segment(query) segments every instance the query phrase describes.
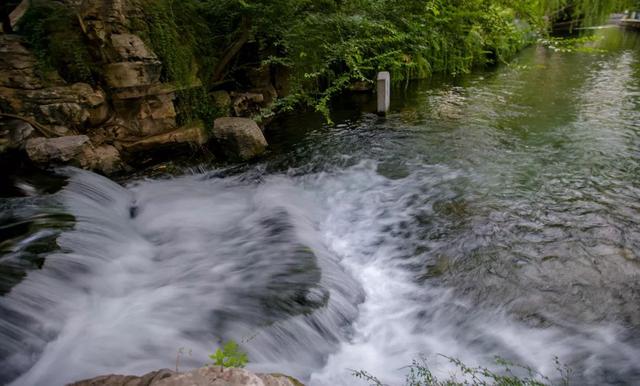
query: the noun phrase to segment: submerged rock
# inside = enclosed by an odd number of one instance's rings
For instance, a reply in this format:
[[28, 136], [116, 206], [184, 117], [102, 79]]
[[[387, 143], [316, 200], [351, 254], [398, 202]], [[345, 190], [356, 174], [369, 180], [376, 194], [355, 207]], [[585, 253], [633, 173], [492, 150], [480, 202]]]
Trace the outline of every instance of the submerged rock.
[[180, 373], [165, 369], [146, 374], [140, 377], [119, 375], [112, 375], [102, 376], [73, 383], [67, 386], [303, 386], [302, 383], [291, 377], [280, 374], [266, 374], [254, 373], [248, 370], [239, 368], [226, 368], [219, 366], [209, 366], [186, 372]]
[[248, 160], [264, 153], [268, 144], [262, 132], [255, 121], [248, 118], [224, 117], [215, 120], [212, 134], [223, 150], [228, 154], [225, 155], [235, 158], [239, 158], [243, 160]]

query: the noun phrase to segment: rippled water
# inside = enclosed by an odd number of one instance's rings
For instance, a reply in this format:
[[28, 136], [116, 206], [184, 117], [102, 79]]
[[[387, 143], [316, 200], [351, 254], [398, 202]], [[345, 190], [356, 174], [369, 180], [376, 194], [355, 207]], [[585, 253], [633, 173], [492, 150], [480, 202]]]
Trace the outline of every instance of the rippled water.
[[357, 384], [349, 370], [368, 370], [389, 384], [401, 384], [411, 359], [423, 357], [436, 374], [447, 376], [454, 368], [441, 354], [459, 358], [471, 365], [491, 365], [495, 354], [555, 376], [555, 357], [572, 367], [574, 384], [635, 384], [640, 378], [640, 36], [607, 28], [597, 45], [603, 52], [558, 53], [542, 47], [527, 48], [512, 65], [452, 81], [434, 81], [394, 92], [394, 105], [387, 119], [358, 111], [369, 108], [369, 97], [351, 107], [352, 99], [336, 112], [335, 125], [322, 125], [319, 117], [299, 115], [276, 123], [268, 134], [273, 152], [259, 163], [223, 169], [204, 166], [173, 177], [140, 179], [119, 184], [85, 171], [63, 170], [69, 181], [62, 190], [47, 195], [26, 177], [13, 182], [25, 197], [3, 198], [0, 231], [0, 383], [19, 385], [55, 385], [105, 373], [141, 373], [163, 367], [175, 368], [177, 351], [183, 347], [180, 368], [199, 367], [223, 340], [235, 339], [250, 353], [250, 369], [290, 373], [313, 385]]

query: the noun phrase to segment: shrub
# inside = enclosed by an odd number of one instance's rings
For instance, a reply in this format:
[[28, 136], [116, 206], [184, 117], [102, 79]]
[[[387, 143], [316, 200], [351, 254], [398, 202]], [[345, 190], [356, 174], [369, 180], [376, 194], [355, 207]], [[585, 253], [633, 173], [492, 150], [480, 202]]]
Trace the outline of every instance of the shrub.
[[213, 364], [216, 365], [226, 367], [237, 367], [241, 368], [245, 366], [248, 362], [248, 357], [246, 353], [240, 350], [239, 345], [235, 341], [231, 340], [225, 343], [222, 347], [217, 349], [214, 354], [210, 355], [209, 358], [213, 360]]

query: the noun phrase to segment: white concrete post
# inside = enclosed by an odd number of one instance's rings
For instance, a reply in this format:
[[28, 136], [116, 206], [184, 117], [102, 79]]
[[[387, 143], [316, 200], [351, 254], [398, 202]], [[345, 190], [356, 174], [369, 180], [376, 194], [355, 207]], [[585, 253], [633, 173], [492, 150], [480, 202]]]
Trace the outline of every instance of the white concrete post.
[[390, 101], [390, 73], [386, 71], [377, 73], [377, 110], [379, 114], [386, 114], [389, 109]]

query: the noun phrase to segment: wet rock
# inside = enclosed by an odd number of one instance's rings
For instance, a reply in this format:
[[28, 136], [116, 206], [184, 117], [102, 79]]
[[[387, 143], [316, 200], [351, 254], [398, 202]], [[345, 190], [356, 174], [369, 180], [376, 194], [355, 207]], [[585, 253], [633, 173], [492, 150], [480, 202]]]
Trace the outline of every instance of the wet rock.
[[253, 120], [247, 118], [225, 117], [215, 120], [212, 133], [214, 138], [220, 145], [223, 152], [232, 158], [239, 158], [243, 160], [247, 160], [255, 157], [261, 154], [265, 151], [268, 144], [262, 132], [258, 126]]
[[26, 152], [31, 160], [37, 163], [67, 163], [80, 155], [85, 147], [89, 146], [89, 138], [85, 135], [77, 135], [73, 136], [68, 136], [53, 138], [46, 138], [40, 137], [27, 140], [25, 147]]
[[294, 378], [279, 374], [258, 374], [245, 369], [237, 368], [224, 368], [220, 366], [208, 366], [183, 373], [178, 373], [166, 369], [147, 374], [141, 377], [118, 375], [108, 375], [80, 381], [67, 386], [304, 386]]

